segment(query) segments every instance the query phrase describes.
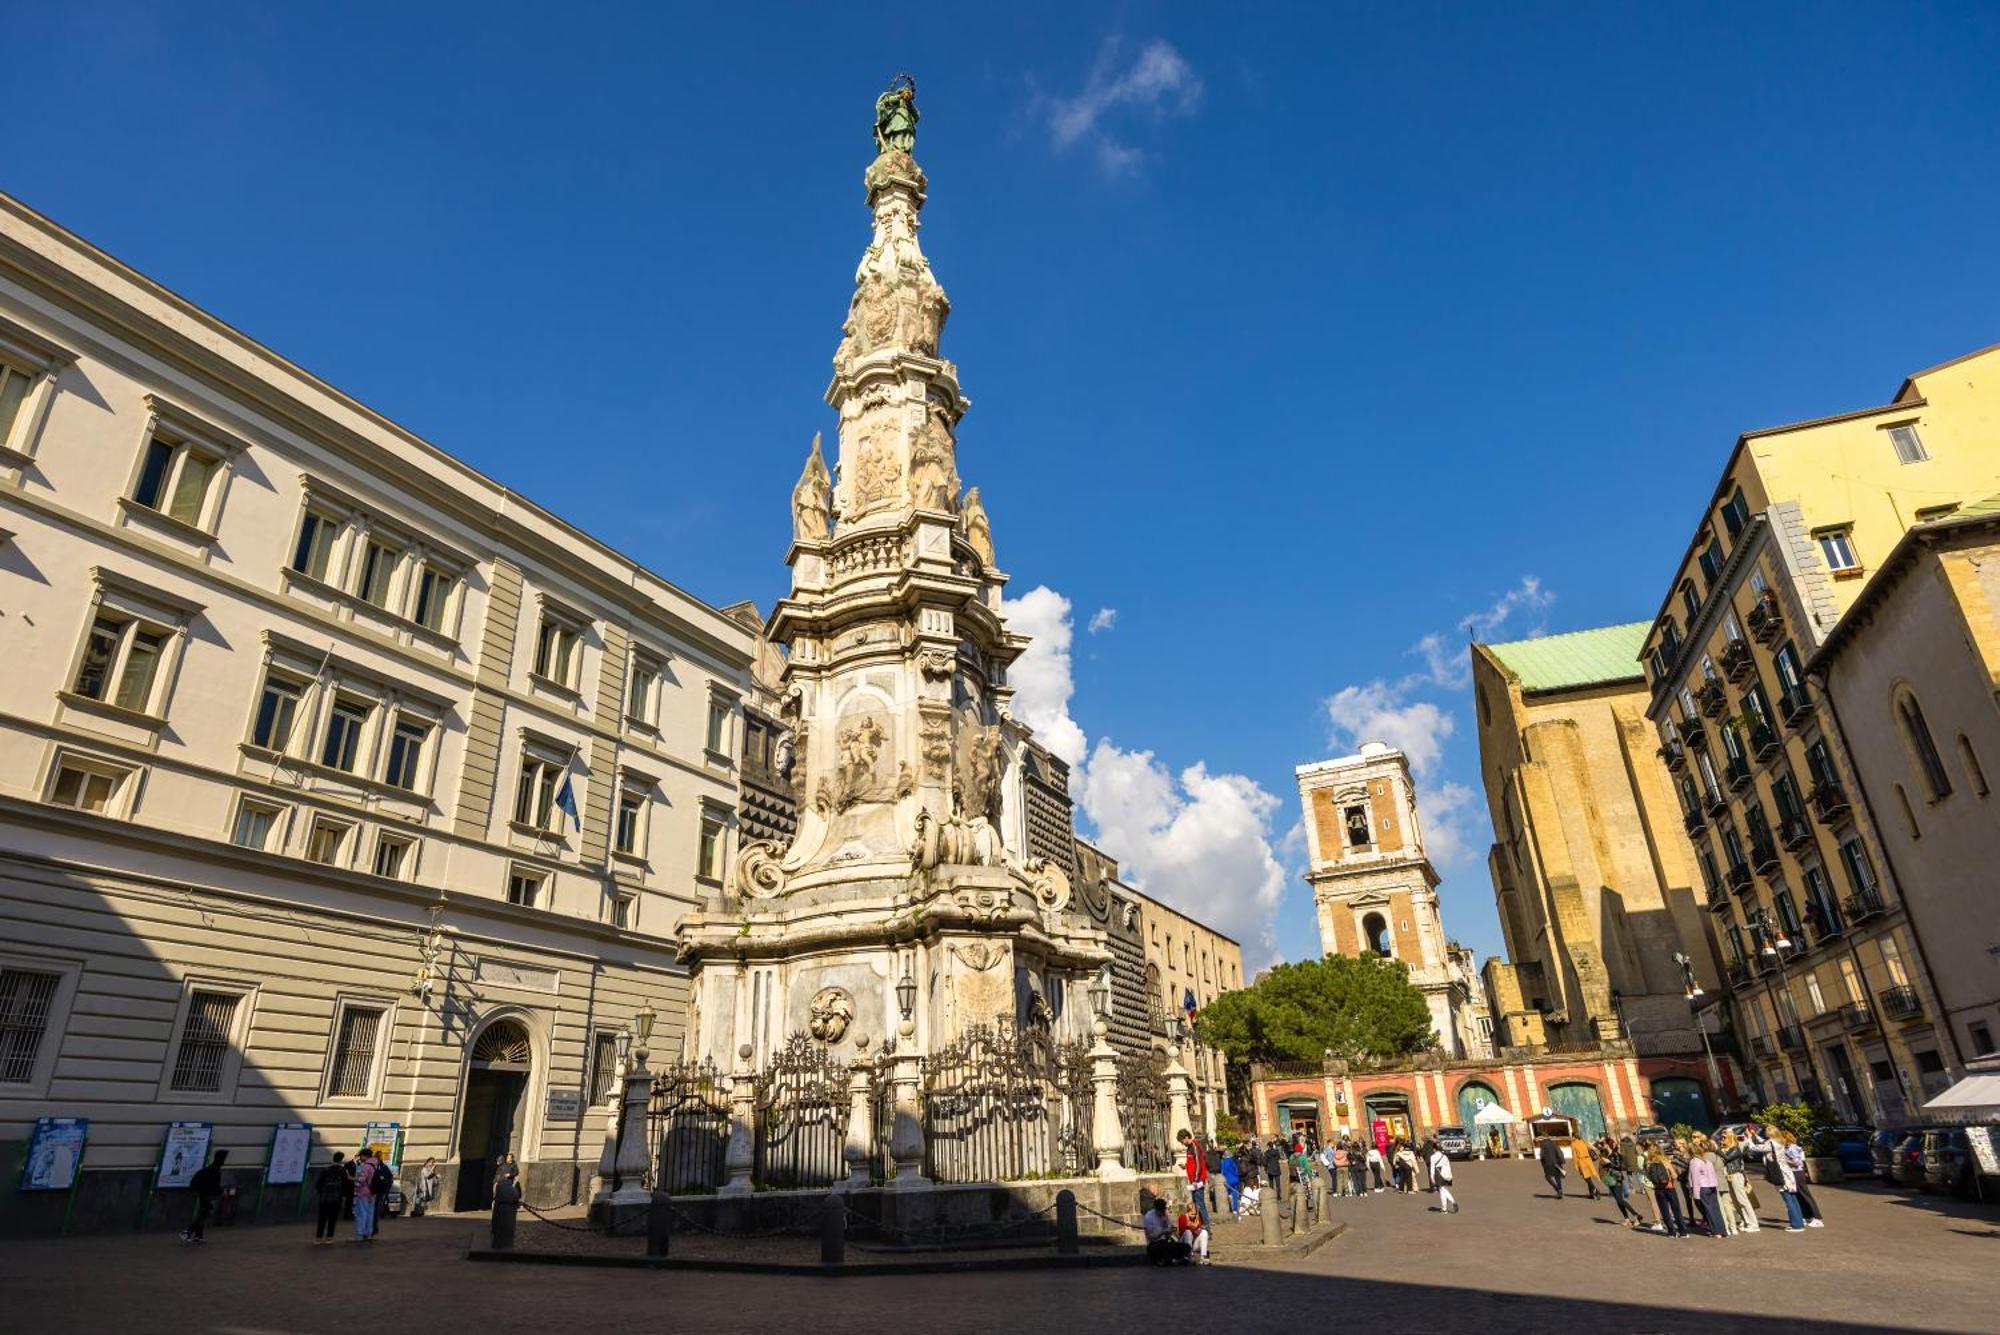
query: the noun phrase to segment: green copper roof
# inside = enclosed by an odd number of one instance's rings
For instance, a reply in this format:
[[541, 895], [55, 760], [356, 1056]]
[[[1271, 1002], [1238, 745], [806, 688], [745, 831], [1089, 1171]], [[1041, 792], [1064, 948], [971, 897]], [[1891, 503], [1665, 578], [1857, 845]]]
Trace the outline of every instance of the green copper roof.
[[1652, 623], [1641, 621], [1485, 646], [1519, 681], [1526, 692], [1558, 690], [1641, 678], [1639, 655]]
[[2000, 513], [2000, 493], [1977, 501], [1964, 505], [1947, 517], [1952, 519], [1984, 516]]

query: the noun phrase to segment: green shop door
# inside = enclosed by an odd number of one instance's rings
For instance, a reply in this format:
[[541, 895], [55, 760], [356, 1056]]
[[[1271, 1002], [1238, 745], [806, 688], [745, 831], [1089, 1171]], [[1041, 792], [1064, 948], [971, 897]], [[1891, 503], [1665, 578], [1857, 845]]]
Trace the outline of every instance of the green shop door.
[[1599, 1094], [1595, 1086], [1587, 1083], [1575, 1082], [1550, 1086], [1548, 1090], [1549, 1105], [1555, 1112], [1572, 1118], [1577, 1125], [1579, 1136], [1592, 1141], [1606, 1132], [1606, 1122]]

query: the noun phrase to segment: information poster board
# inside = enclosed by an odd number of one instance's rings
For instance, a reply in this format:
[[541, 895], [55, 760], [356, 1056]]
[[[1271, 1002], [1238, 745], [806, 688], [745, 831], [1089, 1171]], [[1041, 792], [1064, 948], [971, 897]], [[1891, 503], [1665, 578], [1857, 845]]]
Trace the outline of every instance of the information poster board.
[[268, 1155], [265, 1179], [267, 1184], [277, 1185], [301, 1184], [304, 1180], [311, 1147], [312, 1125], [307, 1123], [292, 1122], [276, 1124]]
[[74, 1184], [83, 1158], [90, 1120], [86, 1118], [43, 1118], [37, 1119], [32, 1134], [19, 1188], [24, 1191], [68, 1191]]
[[213, 1129], [211, 1122], [175, 1121], [169, 1127], [163, 1142], [154, 1185], [155, 1189], [178, 1189], [187, 1187], [192, 1178], [206, 1163]]
[[1966, 1134], [1980, 1173], [1986, 1175], [2000, 1175], [2000, 1153], [1996, 1153], [1996, 1128], [1989, 1126], [1971, 1126], [1966, 1128]]
[[396, 1122], [368, 1122], [365, 1128], [362, 1146], [372, 1151], [378, 1158], [388, 1163], [392, 1170], [400, 1174], [403, 1140], [401, 1123]]

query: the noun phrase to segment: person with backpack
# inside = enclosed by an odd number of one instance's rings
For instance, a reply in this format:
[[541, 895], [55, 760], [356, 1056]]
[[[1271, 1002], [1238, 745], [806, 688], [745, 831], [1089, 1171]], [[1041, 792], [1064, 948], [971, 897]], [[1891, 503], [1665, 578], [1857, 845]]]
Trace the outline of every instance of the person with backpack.
[[1537, 1157], [1546, 1180], [1553, 1191], [1555, 1200], [1563, 1200], [1563, 1184], [1566, 1171], [1562, 1148], [1552, 1136], [1544, 1136], [1537, 1147]]
[[1221, 1177], [1226, 1189], [1229, 1208], [1232, 1218], [1241, 1219], [1241, 1196], [1242, 1180], [1241, 1169], [1235, 1154], [1224, 1154], [1221, 1163]]
[[1429, 1147], [1428, 1171], [1439, 1201], [1437, 1211], [1445, 1213], [1458, 1213], [1458, 1206], [1452, 1191], [1453, 1171], [1450, 1159], [1433, 1139]]
[[228, 1150], [215, 1150], [207, 1165], [193, 1174], [188, 1185], [195, 1197], [195, 1208], [188, 1227], [181, 1232], [180, 1237], [185, 1243], [200, 1244], [205, 1242], [205, 1222], [213, 1212], [222, 1195], [222, 1169], [228, 1155]]
[[[1222, 1204], [1215, 1197], [1216, 1184], [1221, 1181], [1223, 1165], [1226, 1155], [1218, 1144], [1212, 1140], [1205, 1145], [1205, 1163], [1207, 1171], [1205, 1190], [1208, 1196], [1207, 1204], [1212, 1215]], [[1231, 1210], [1233, 1216], [1234, 1210], [1232, 1205]]]
[[1651, 1186], [1656, 1207], [1664, 1230], [1669, 1237], [1684, 1238], [1688, 1235], [1676, 1189], [1675, 1172], [1662, 1148], [1653, 1145], [1647, 1149], [1645, 1175]]
[[378, 1156], [376, 1163], [375, 1181], [376, 1187], [376, 1203], [371, 1234], [379, 1231], [379, 1226], [385, 1217], [391, 1216], [400, 1200], [394, 1169], [385, 1157]]
[[361, 1242], [371, 1240], [374, 1234], [375, 1190], [375, 1163], [372, 1149], [364, 1147], [354, 1156], [354, 1192], [353, 1201], [354, 1241]]
[[314, 1184], [317, 1210], [315, 1235], [312, 1245], [330, 1245], [352, 1188], [343, 1152], [335, 1151], [330, 1162], [318, 1172]]

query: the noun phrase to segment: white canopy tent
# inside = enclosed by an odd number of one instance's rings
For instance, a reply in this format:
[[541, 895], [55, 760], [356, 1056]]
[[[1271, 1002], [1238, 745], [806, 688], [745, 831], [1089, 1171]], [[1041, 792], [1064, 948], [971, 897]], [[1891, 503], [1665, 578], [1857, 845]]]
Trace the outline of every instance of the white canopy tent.
[[1519, 1120], [1513, 1113], [1498, 1103], [1488, 1103], [1477, 1111], [1473, 1119], [1474, 1124], [1478, 1126], [1509, 1126]]
[[2000, 1115], [2000, 1073], [1972, 1073], [1922, 1105], [1924, 1112], [1948, 1115], [1978, 1114], [1988, 1116]]

